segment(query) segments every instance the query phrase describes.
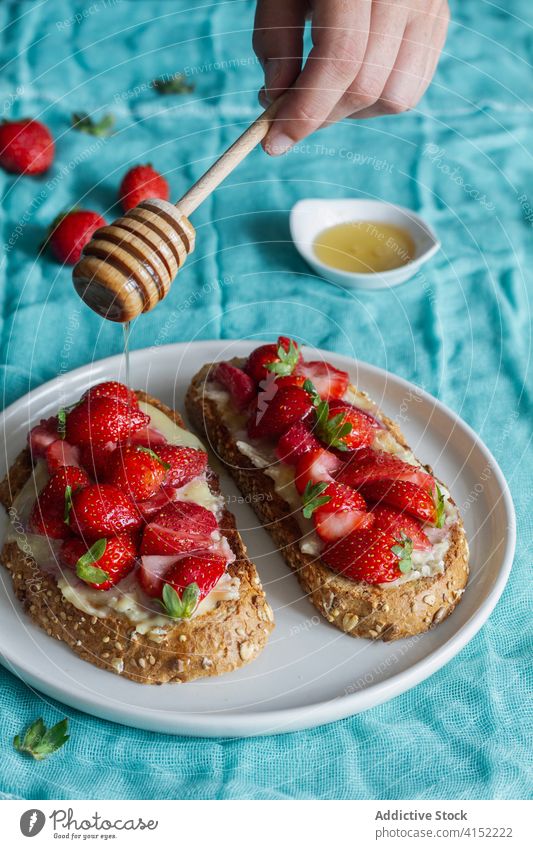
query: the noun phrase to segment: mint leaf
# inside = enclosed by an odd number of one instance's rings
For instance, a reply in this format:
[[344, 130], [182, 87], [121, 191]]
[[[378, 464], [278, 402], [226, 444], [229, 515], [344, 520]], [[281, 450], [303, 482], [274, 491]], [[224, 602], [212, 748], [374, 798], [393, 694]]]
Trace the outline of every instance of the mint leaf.
[[412, 561], [413, 541], [402, 532], [400, 536], [400, 540], [398, 541], [398, 545], [392, 546], [391, 550], [399, 559], [399, 568], [402, 573], [407, 573], [411, 571], [413, 567]]
[[166, 613], [170, 618], [177, 619], [187, 619], [191, 617], [195, 610], [198, 604], [200, 592], [198, 585], [193, 582], [184, 589], [181, 598], [175, 589], [169, 584], [165, 582], [162, 593], [162, 605]]
[[328, 486], [328, 482], [318, 482], [314, 484], [309, 480], [302, 495], [302, 501], [303, 505], [302, 512], [305, 518], [310, 519], [314, 511], [319, 507], [327, 503], [331, 500], [331, 496], [321, 495]]
[[279, 345], [277, 351], [279, 362], [273, 362], [266, 364], [266, 369], [279, 376], [288, 376], [292, 374], [299, 360], [299, 354], [298, 349], [294, 342], [290, 339], [289, 344], [289, 349], [287, 352], [282, 345]]
[[101, 584], [108, 580], [109, 576], [103, 569], [96, 567], [92, 565], [100, 559], [105, 552], [108, 541], [104, 538], [97, 541], [90, 547], [86, 553], [79, 558], [76, 564], [76, 574], [82, 580], [89, 583]]
[[72, 486], [67, 484], [65, 488], [64, 499], [64, 514], [63, 518], [65, 523], [68, 524], [69, 522], [70, 513], [72, 508]]
[[71, 123], [74, 130], [86, 133], [95, 136], [104, 137], [109, 136], [115, 123], [115, 117], [111, 114], [107, 114], [99, 121], [95, 121], [86, 113], [73, 113]]
[[171, 468], [170, 464], [162, 460], [156, 452], [149, 448], [144, 446], [137, 446], [137, 450], [147, 454], [153, 459], [156, 460], [167, 472]]
[[444, 524], [445, 518], [445, 503], [443, 494], [440, 488], [435, 481], [436, 495], [436, 528], [442, 528]]
[[36, 760], [42, 760], [52, 754], [64, 745], [69, 738], [68, 732], [68, 720], [64, 719], [51, 728], [47, 729], [42, 718], [39, 718], [30, 725], [21, 740], [21, 735], [16, 735], [13, 740], [13, 745], [17, 751], [31, 755]]
[[187, 80], [186, 74], [178, 73], [168, 77], [153, 80], [152, 84], [158, 93], [165, 95], [172, 94], [179, 94], [192, 93], [195, 89], [195, 85]]

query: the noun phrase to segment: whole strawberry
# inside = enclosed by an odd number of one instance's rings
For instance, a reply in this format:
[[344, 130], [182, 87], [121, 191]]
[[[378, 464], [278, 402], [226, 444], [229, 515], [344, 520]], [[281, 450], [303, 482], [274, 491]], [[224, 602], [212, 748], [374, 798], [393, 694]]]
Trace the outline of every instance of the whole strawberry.
[[207, 551], [191, 555], [182, 558], [164, 574], [163, 601], [166, 612], [172, 618], [181, 619], [190, 617], [201, 600], [207, 596], [225, 572], [226, 560], [222, 555]]
[[111, 455], [106, 480], [123, 491], [133, 500], [140, 501], [151, 498], [158, 491], [166, 476], [169, 466], [160, 456], [150, 449], [140, 446], [119, 446]]
[[56, 259], [65, 264], [76, 264], [80, 258], [84, 247], [91, 239], [96, 230], [106, 225], [104, 218], [96, 212], [88, 210], [73, 210], [57, 217], [52, 224], [47, 241]]
[[39, 121], [27, 118], [9, 122], [5, 122], [0, 125], [0, 165], [9, 172], [23, 174], [34, 175], [44, 173], [50, 166], [54, 157], [54, 141], [47, 127]]
[[353, 581], [363, 581], [370, 584], [387, 583], [400, 577], [403, 571], [407, 572], [411, 567], [412, 544], [410, 540], [396, 539], [389, 533], [371, 527], [366, 529], [356, 530], [345, 537], [329, 544], [325, 549], [322, 556], [324, 561], [334, 571]]
[[119, 193], [120, 200], [123, 211], [126, 212], [135, 207], [143, 201], [150, 198], [157, 198], [165, 200], [169, 200], [169, 186], [165, 178], [158, 173], [150, 164], [145, 165], [138, 165], [129, 170], [124, 177], [120, 186]]
[[136, 559], [136, 547], [133, 537], [126, 532], [113, 537], [99, 539], [89, 547], [82, 539], [74, 538], [67, 540], [62, 544], [59, 554], [60, 558], [64, 564], [74, 569], [79, 578], [94, 588], [100, 590], [106, 590], [117, 584], [121, 580], [133, 569]]
[[105, 536], [136, 530], [141, 524], [141, 517], [131, 500], [115, 486], [106, 484], [92, 484], [72, 494], [72, 503], [69, 515], [69, 522], [71, 529], [86, 539], [93, 540]]
[[66, 438], [73, 445], [92, 443], [107, 443], [111, 441], [117, 442], [127, 438], [134, 432], [148, 425], [150, 417], [138, 408], [113, 398], [102, 396], [86, 398], [69, 412], [66, 419]]
[[56, 539], [62, 539], [72, 535], [66, 520], [68, 516], [67, 510], [70, 499], [66, 497], [73, 494], [90, 483], [87, 475], [82, 469], [70, 466], [64, 466], [53, 475], [40, 493], [33, 506], [29, 519], [29, 528], [33, 533], [40, 534]]

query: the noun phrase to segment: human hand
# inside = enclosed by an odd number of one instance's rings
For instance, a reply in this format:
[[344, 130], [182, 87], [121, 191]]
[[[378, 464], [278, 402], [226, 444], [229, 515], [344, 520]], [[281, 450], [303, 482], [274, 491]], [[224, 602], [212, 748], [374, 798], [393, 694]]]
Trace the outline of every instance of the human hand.
[[[366, 118], [406, 111], [417, 104], [431, 81], [445, 40], [449, 18], [448, 3], [444, 0], [258, 0], [253, 41], [253, 47], [264, 68], [266, 83], [259, 96], [264, 107], [288, 90], [276, 115], [276, 119], [264, 142], [265, 151], [278, 156], [319, 127], [346, 118]], [[302, 69], [303, 36], [306, 17], [311, 17], [313, 47]]]

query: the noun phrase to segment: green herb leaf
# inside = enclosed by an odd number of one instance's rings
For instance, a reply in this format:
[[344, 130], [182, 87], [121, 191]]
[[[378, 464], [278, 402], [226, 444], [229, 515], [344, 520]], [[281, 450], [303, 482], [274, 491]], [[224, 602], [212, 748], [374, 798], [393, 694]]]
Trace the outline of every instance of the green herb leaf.
[[287, 352], [282, 345], [278, 346], [277, 353], [280, 362], [273, 362], [266, 364], [266, 369], [279, 376], [288, 376], [292, 374], [298, 362], [299, 356], [298, 348], [292, 340], [289, 341], [289, 349]]
[[108, 114], [102, 117], [99, 121], [95, 121], [86, 113], [73, 113], [72, 118], [72, 128], [77, 131], [83, 132], [94, 136], [105, 137], [110, 135], [115, 122], [115, 118], [112, 114]]
[[331, 496], [323, 495], [322, 494], [329, 484], [326, 482], [318, 482], [313, 484], [310, 480], [306, 485], [302, 498], [303, 507], [302, 512], [305, 518], [310, 519], [314, 511], [319, 507], [327, 503], [331, 500]]
[[399, 559], [399, 568], [402, 573], [407, 573], [411, 571], [413, 567], [412, 561], [413, 541], [402, 532], [398, 544], [392, 547], [391, 550]]
[[343, 451], [349, 449], [345, 442], [345, 437], [352, 431], [352, 424], [346, 421], [343, 413], [336, 414], [329, 419], [329, 404], [325, 401], [319, 401], [316, 405], [316, 434], [320, 440], [324, 442], [328, 447], [332, 447]]
[[70, 513], [72, 508], [72, 485], [66, 485], [65, 489], [64, 498], [64, 521], [67, 525], [69, 522]]
[[60, 408], [57, 415], [58, 423], [58, 433], [61, 439], [65, 439], [66, 435], [66, 430], [67, 410], [64, 408]]
[[195, 89], [195, 85], [192, 83], [187, 81], [186, 75], [182, 73], [177, 73], [173, 75], [153, 80], [152, 84], [158, 93], [163, 95], [192, 93]]
[[435, 483], [436, 493], [436, 514], [437, 512], [436, 521], [436, 528], [442, 528], [444, 524], [445, 518], [445, 503], [443, 494], [440, 488], [437, 483]]
[[157, 461], [164, 469], [168, 471], [171, 467], [171, 465], [162, 460], [156, 452], [149, 448], [144, 446], [137, 446], [137, 450], [147, 454], [153, 459]]
[[52, 754], [64, 745], [69, 738], [68, 732], [68, 720], [64, 719], [51, 728], [47, 729], [41, 717], [30, 725], [21, 740], [21, 735], [16, 735], [13, 740], [13, 745], [17, 751], [31, 755], [36, 760], [42, 760]]
[[89, 583], [101, 584], [108, 580], [109, 576], [103, 569], [96, 567], [92, 565], [100, 559], [105, 552], [108, 541], [104, 538], [98, 540], [90, 547], [86, 553], [79, 558], [76, 564], [76, 574], [82, 580]]
[[198, 604], [200, 592], [198, 585], [193, 582], [184, 589], [181, 598], [175, 589], [169, 584], [165, 582], [162, 593], [162, 606], [168, 616], [174, 619], [187, 619], [191, 617], [195, 610]]

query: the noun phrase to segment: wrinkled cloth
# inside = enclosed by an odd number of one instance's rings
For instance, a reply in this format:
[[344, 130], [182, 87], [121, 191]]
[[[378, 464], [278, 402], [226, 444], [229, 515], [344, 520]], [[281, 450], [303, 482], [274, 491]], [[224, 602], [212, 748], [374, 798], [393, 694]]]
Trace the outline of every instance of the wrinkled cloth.
[[[211, 740], [158, 735], [95, 719], [35, 693], [1, 667], [0, 789], [6, 798], [251, 799], [306, 798], [527, 798], [532, 790], [531, 609], [528, 605], [532, 528], [530, 317], [533, 204], [531, 37], [531, 0], [514, 0], [502, 5], [455, 1], [448, 40], [434, 83], [415, 112], [372, 121], [342, 122], [312, 136], [287, 155], [273, 161], [258, 148], [194, 214], [198, 245], [165, 302], [133, 325], [131, 347], [208, 338], [268, 338], [292, 333], [311, 345], [361, 358], [407, 378], [440, 398], [480, 434], [500, 463], [510, 485], [518, 514], [518, 550], [509, 583], [492, 616], [470, 644], [446, 667], [404, 695], [353, 718], [300, 733], [254, 739]], [[118, 215], [117, 186], [131, 163], [150, 162], [168, 177], [172, 197], [177, 199], [255, 116], [262, 73], [250, 47], [254, 4], [248, 0], [199, 6], [179, 0], [160, 2], [54, 0], [17, 2], [0, 3], [1, 53], [0, 102], [3, 117], [38, 116], [52, 128], [57, 150], [53, 168], [40, 178], [19, 178], [0, 171], [2, 252], [0, 300], [1, 387], [4, 406], [55, 375], [122, 350], [120, 328], [100, 319], [78, 301], [68, 270], [38, 251], [48, 225], [59, 212], [76, 204], [99, 210], [110, 221]], [[437, 231], [443, 248], [417, 278], [391, 291], [344, 291], [315, 276], [289, 241], [288, 212], [297, 199], [310, 196], [378, 198], [405, 205], [423, 216]], [[50, 759], [37, 764], [14, 751], [11, 738], [40, 714], [49, 725], [68, 715], [72, 739]], [[116, 115], [116, 134], [104, 140], [70, 130], [73, 111]], [[196, 88], [192, 93], [162, 97], [151, 86], [152, 79], [183, 70]]]

